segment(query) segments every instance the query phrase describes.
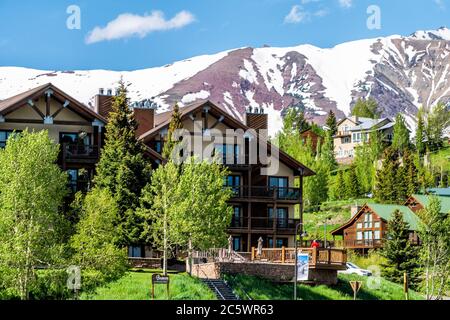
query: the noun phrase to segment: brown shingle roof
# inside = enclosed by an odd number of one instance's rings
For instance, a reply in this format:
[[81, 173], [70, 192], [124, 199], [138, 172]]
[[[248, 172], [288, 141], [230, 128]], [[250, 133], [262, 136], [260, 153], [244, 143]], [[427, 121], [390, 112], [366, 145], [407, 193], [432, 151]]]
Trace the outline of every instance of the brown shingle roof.
[[[226, 110], [216, 105], [210, 101], [207, 100], [194, 103], [180, 109], [181, 119], [184, 120], [192, 112], [206, 105], [210, 107], [213, 112], [222, 114], [225, 118], [224, 122], [228, 122], [231, 127], [244, 129], [244, 131], [250, 129], [240, 121], [231, 116]], [[302, 176], [312, 176], [316, 173], [293, 158], [286, 153], [267, 141], [269, 150], [272, 149], [278, 151], [281, 161], [290, 167], [298, 171], [303, 171]], [[142, 135], [138, 138], [145, 142], [150, 139], [161, 130], [170, 124], [170, 121], [172, 112], [168, 111], [160, 114], [155, 117], [155, 127]]]

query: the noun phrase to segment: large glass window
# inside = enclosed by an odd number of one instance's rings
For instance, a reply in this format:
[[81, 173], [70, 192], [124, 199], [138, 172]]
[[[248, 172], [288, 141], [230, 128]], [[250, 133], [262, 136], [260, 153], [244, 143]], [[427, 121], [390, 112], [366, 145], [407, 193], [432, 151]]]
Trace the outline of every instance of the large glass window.
[[241, 180], [241, 176], [237, 175], [230, 175], [226, 177], [225, 176], [224, 185], [225, 187], [229, 187], [234, 192], [232, 193], [236, 196], [239, 196], [240, 194]]
[[374, 230], [374, 239], [376, 240], [380, 240], [381, 238], [381, 234], [380, 230], [376, 230], [375, 232]]
[[242, 214], [242, 210], [241, 206], [233, 206], [232, 227], [242, 227], [243, 225]]
[[[277, 216], [276, 214], [277, 222], [277, 227], [282, 228], [286, 228], [288, 224], [288, 209], [286, 208], [277, 208]], [[274, 210], [271, 206], [268, 210], [269, 219], [275, 219]]]
[[2, 130], [0, 132], [0, 148], [4, 148], [6, 147], [6, 143], [10, 136], [20, 133], [20, 131]]
[[272, 188], [277, 189], [279, 199], [280, 198], [285, 198], [288, 194], [288, 178], [286, 177], [269, 177], [269, 187]]
[[364, 219], [364, 228], [369, 229], [367, 228], [372, 228], [373, 215], [370, 213], [366, 213]]
[[363, 238], [363, 233], [360, 231], [358, 231], [357, 234], [357, 240], [362, 240]]
[[227, 165], [235, 164], [239, 164], [239, 156], [240, 150], [239, 145], [227, 144], [222, 144], [218, 145], [215, 145], [215, 148], [216, 152], [222, 160], [224, 165], [225, 164], [229, 164]]

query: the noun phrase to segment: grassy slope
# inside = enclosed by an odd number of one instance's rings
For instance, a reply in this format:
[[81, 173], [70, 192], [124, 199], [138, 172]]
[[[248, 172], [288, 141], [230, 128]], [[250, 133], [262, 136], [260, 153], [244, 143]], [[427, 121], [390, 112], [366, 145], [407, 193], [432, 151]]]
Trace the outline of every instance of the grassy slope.
[[[89, 300], [147, 300], [151, 299], [151, 277], [154, 272], [150, 270], [144, 270], [139, 272], [133, 271], [129, 272], [121, 279], [97, 290], [95, 294], [83, 294], [80, 299]], [[188, 274], [182, 273], [180, 274], [170, 274], [170, 300], [215, 300], [216, 298], [212, 291], [198, 279], [190, 277]], [[157, 285], [155, 288], [155, 299], [160, 300], [167, 300], [166, 285]]]
[[371, 199], [356, 199], [354, 200], [333, 201], [324, 203], [320, 206], [320, 210], [304, 213], [305, 229], [307, 231], [311, 238], [316, 238], [320, 240], [324, 240], [324, 223], [327, 219], [327, 239], [332, 241], [331, 231], [345, 223], [351, 216], [350, 210], [351, 206], [355, 204], [361, 205], [375, 201]]
[[436, 153], [432, 154], [431, 157], [431, 163], [434, 165], [438, 166], [442, 165], [444, 170], [450, 171], [450, 160], [449, 162], [450, 156], [450, 144], [446, 143], [443, 148]]
[[[335, 286], [314, 286], [298, 285], [298, 297], [304, 300], [353, 300], [353, 292], [348, 281], [353, 280], [364, 281], [363, 286], [358, 295], [358, 299], [365, 300], [405, 300], [402, 286], [390, 282], [382, 279], [380, 289], [376, 290], [370, 290], [367, 286], [367, 282], [370, 278], [351, 275], [339, 275], [339, 283]], [[236, 276], [227, 276], [227, 281], [238, 294], [241, 297], [246, 297], [244, 291], [254, 300], [289, 300], [293, 299], [293, 285], [289, 284], [275, 284], [261, 278], [241, 275]], [[423, 299], [421, 295], [410, 291], [410, 300], [418, 300]]]

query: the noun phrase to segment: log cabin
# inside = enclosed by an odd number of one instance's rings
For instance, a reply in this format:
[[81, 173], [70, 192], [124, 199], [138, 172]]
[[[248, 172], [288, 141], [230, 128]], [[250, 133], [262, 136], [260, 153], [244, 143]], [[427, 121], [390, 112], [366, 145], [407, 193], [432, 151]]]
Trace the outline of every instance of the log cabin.
[[366, 204], [358, 210], [354, 216], [350, 220], [340, 227], [331, 232], [333, 237], [339, 236], [343, 238], [343, 244], [344, 248], [351, 249], [365, 253], [370, 249], [375, 249], [383, 247], [383, 242], [387, 235], [388, 226], [388, 222], [391, 218], [393, 213], [398, 210], [403, 214], [403, 218], [410, 225], [410, 241], [415, 244], [419, 244], [417, 233], [419, 222], [419, 218], [408, 206], [376, 204]]

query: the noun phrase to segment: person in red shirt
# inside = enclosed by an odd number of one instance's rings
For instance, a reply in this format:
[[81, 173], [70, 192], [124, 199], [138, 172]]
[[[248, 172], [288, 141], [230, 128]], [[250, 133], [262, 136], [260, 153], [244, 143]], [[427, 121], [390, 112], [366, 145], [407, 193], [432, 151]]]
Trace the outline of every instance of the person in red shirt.
[[311, 248], [319, 248], [320, 246], [320, 245], [317, 240], [313, 240], [313, 242], [311, 244]]

